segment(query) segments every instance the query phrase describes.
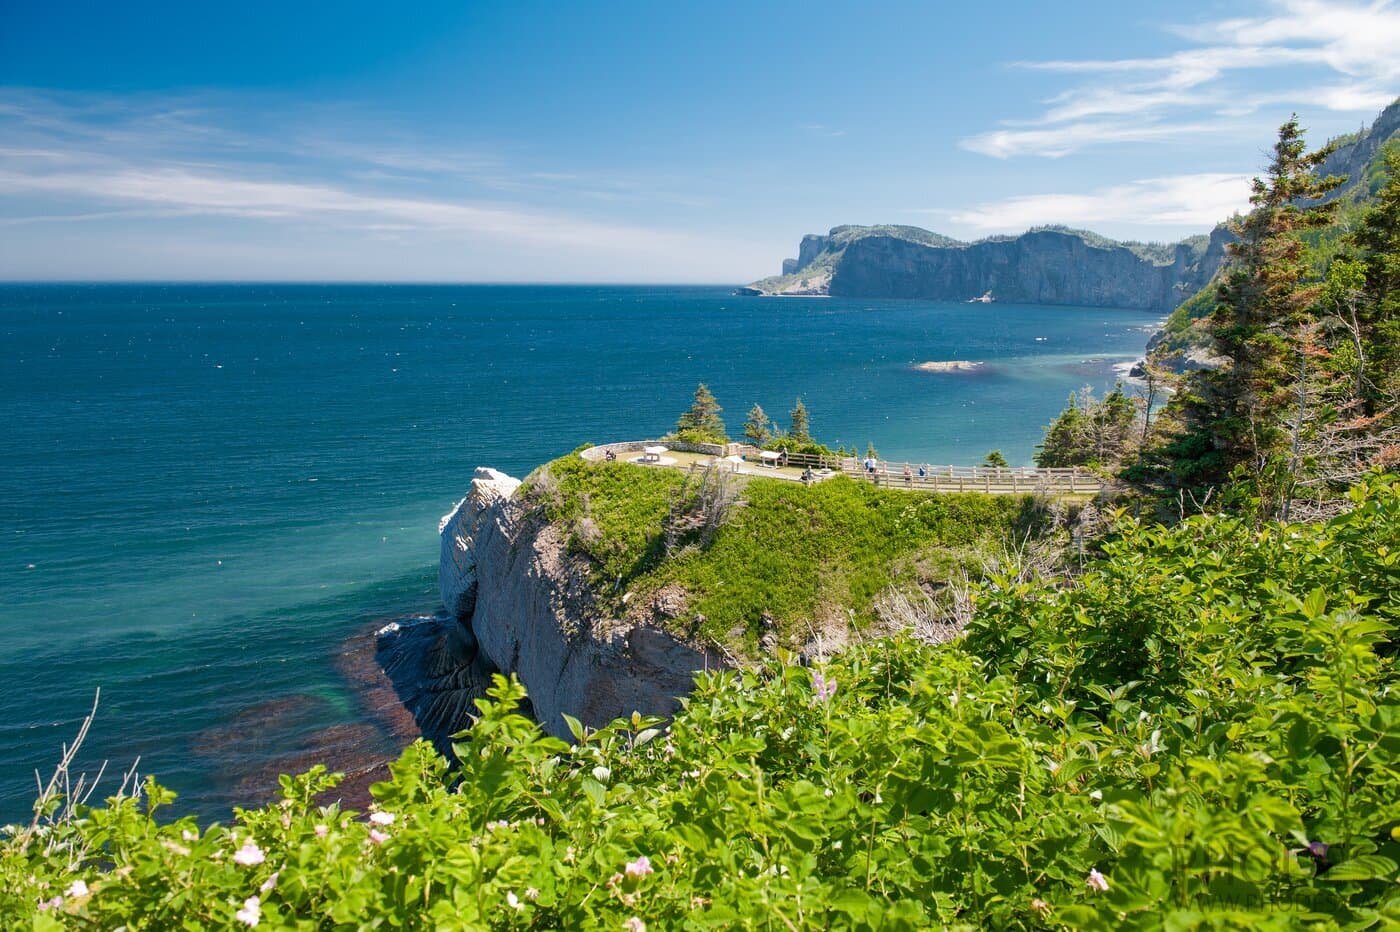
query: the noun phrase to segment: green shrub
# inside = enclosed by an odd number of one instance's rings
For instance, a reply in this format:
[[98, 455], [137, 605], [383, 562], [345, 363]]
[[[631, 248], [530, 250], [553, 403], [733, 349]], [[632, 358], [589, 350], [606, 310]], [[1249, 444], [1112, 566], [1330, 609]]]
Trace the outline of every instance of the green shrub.
[[1400, 713], [1392, 641], [1400, 606], [1400, 483], [1387, 479], [1355, 493], [1355, 510], [1325, 525], [1254, 528], [1232, 518], [1199, 518], [1169, 531], [1121, 521], [1107, 557], [1067, 591], [994, 580], [980, 596], [978, 617], [966, 640], [934, 647], [903, 639], [869, 642], [812, 669], [779, 663], [705, 675], [670, 725], [636, 717], [563, 743], [513, 711], [525, 692], [501, 679], [460, 744], [456, 777], [424, 743], [412, 745], [378, 786], [371, 822], [310, 800], [333, 780], [320, 771], [285, 780], [282, 802], [238, 813], [230, 826], [159, 819], [171, 795], [148, 783], [145, 801], [120, 800], [28, 833], [14, 829], [0, 848], [0, 914], [11, 928], [242, 928], [251, 898], [264, 924], [278, 928], [1096, 928], [1390, 928], [1400, 921]]

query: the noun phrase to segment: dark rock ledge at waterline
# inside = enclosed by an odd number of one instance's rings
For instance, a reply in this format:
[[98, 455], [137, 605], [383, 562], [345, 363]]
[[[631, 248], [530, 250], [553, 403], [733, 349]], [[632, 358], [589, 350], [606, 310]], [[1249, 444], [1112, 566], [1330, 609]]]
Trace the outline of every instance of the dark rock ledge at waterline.
[[597, 609], [584, 560], [568, 552], [562, 531], [529, 510], [517, 495], [521, 482], [494, 469], [478, 468], [469, 493], [441, 522], [440, 589], [447, 615], [406, 625], [389, 625], [379, 633], [379, 661], [425, 737], [447, 751], [448, 737], [468, 725], [474, 700], [483, 695], [493, 672], [515, 673], [531, 695], [530, 713], [553, 735], [569, 737], [565, 713], [594, 728], [636, 711], [646, 715], [670, 715], [693, 686], [694, 671], [725, 665], [719, 657], [650, 626], [617, 619]]

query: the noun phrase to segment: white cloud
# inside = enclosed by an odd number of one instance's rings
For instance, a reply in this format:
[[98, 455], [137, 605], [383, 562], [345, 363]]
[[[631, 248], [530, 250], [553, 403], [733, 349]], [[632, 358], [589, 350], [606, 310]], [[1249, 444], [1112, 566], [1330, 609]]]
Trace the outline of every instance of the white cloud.
[[1226, 217], [1249, 206], [1250, 176], [1219, 173], [1207, 173], [1143, 179], [1099, 189], [1086, 194], [1051, 194], [1020, 196], [980, 204], [966, 209], [930, 211], [944, 216], [951, 222], [979, 234], [1016, 233], [1034, 226], [1054, 223], [1099, 228], [1106, 226], [1162, 227], [1207, 229]]
[[[727, 243], [641, 219], [620, 219], [593, 205], [600, 199], [694, 205], [702, 202], [637, 179], [587, 177], [571, 171], [511, 162], [465, 145], [414, 141], [350, 122], [302, 129], [285, 113], [280, 117], [290, 130], [247, 130], [249, 123], [277, 117], [264, 113], [241, 117], [183, 101], [55, 94], [0, 87], [0, 229], [66, 227], [108, 229], [111, 222], [141, 220], [143, 233], [172, 238], [233, 235], [227, 225], [197, 218], [239, 218], [304, 242], [391, 237], [440, 254], [456, 249], [469, 262], [514, 252], [522, 266], [542, 255], [559, 257], [550, 271], [608, 269], [612, 278], [665, 276], [677, 280], [741, 278], [745, 273], [715, 271], [724, 265], [739, 270], [770, 250], [735, 240]], [[461, 273], [477, 277], [508, 274], [491, 265], [482, 271], [463, 264]], [[23, 245], [13, 232], [3, 249]], [[247, 228], [241, 236], [263, 235]]]
[[[1058, 157], [1096, 145], [1160, 140], [1184, 132], [1237, 133], [1244, 129], [1237, 121], [1268, 106], [1323, 107], [1337, 112], [1372, 113], [1391, 102], [1400, 88], [1400, 12], [1394, 0], [1360, 4], [1330, 0], [1272, 0], [1265, 15], [1174, 27], [1170, 31], [1201, 46], [1158, 57], [1017, 62], [1017, 67], [1097, 79], [1050, 97], [1042, 114], [1030, 120], [1002, 122], [1005, 128], [976, 135], [961, 143], [967, 149], [1000, 158], [1024, 155]], [[1259, 94], [1235, 81], [1236, 73], [1287, 68], [1295, 85], [1290, 92]]]

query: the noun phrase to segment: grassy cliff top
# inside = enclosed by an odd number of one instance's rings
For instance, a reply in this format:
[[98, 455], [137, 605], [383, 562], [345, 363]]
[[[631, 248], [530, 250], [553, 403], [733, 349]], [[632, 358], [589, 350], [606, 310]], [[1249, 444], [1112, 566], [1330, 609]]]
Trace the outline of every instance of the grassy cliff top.
[[923, 605], [923, 592], [937, 596], [949, 580], [980, 572], [985, 553], [1046, 530], [1050, 522], [1042, 503], [1030, 496], [956, 495], [881, 489], [840, 477], [810, 486], [779, 480], [726, 476], [734, 499], [723, 522], [711, 531], [696, 514], [705, 509], [682, 509], [668, 553], [667, 526], [673, 499], [694, 495], [700, 482], [681, 471], [618, 463], [588, 463], [572, 455], [548, 464], [529, 477], [523, 499], [565, 530], [571, 551], [588, 558], [602, 607], [620, 617], [653, 621], [685, 637], [717, 641], [734, 653], [752, 655], [762, 637], [771, 633], [781, 646], [799, 647], [820, 632], [824, 638], [844, 637], [849, 624], [860, 630], [881, 624], [877, 602], [897, 591]]

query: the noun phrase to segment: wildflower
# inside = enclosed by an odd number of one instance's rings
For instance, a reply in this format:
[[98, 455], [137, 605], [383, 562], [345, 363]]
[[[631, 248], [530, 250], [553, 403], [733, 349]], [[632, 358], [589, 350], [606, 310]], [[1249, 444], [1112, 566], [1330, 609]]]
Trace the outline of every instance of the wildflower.
[[572, 864], [576, 858], [576, 849], [573, 845], [566, 848], [564, 859], [566, 863]]
[[1061, 766], [1060, 762], [1054, 760], [1050, 760], [1047, 766], [1050, 774], [1053, 776], [1057, 774]]
[[59, 896], [54, 896], [48, 900], [39, 902], [38, 906], [38, 910], [42, 912], [47, 911], [61, 907], [63, 903], [63, 897]]
[[605, 885], [610, 888], [615, 887], [623, 881], [623, 874], [615, 872], [609, 879]]
[[514, 891], [508, 891], [506, 897], [507, 902], [510, 907], [518, 911], [522, 910], [526, 907], [520, 900]]
[[497, 829], [502, 829], [509, 828], [510, 822], [506, 820], [500, 820], [498, 821], [489, 821], [485, 824], [485, 828], [489, 831], [493, 831]]
[[821, 671], [814, 671], [812, 675], [812, 686], [815, 700], [825, 702], [829, 701], [835, 693], [837, 688], [837, 681], [833, 678], [828, 680]]
[[196, 840], [198, 837], [197, 833], [187, 829], [181, 831], [181, 836], [184, 841], [189, 842]]
[[275, 871], [266, 879], [260, 887], [260, 893], [266, 894], [273, 890], [278, 880], [280, 872]]
[[1087, 880], [1087, 884], [1091, 890], [1098, 892], [1105, 892], [1110, 888], [1106, 877], [1094, 867], [1089, 873]]
[[329, 829], [325, 824], [317, 824], [314, 828], [315, 835], [319, 838], [323, 838], [327, 837]]
[[537, 888], [530, 887], [526, 889], [525, 894], [526, 899], [533, 901], [538, 899], [540, 892]]
[[190, 853], [190, 849], [172, 841], [166, 840], [162, 842], [162, 846], [173, 853], [180, 856], [188, 856]]
[[392, 825], [395, 821], [395, 814], [381, 811], [377, 811], [370, 814], [369, 821], [377, 825], [384, 826]]
[[1103, 794], [1101, 790], [1095, 790], [1090, 792], [1089, 797], [1097, 801], [1101, 801], [1103, 797]]
[[1308, 849], [1309, 853], [1314, 857], [1320, 860], [1326, 857], [1330, 847], [1328, 844], [1318, 841], [1309, 842]]
[[256, 927], [260, 920], [260, 898], [255, 895], [245, 900], [242, 908], [235, 913], [235, 918], [249, 927]]
[[1043, 916], [1048, 915], [1051, 910], [1050, 905], [1044, 900], [1040, 898], [1034, 898], [1031, 902], [1031, 909], [1035, 912]]
[[89, 887], [83, 879], [78, 879], [73, 881], [65, 893], [69, 897], [84, 897], [89, 895]]
[[369, 840], [376, 845], [381, 845], [385, 842], [390, 839], [391, 835], [373, 828], [369, 833]]
[[643, 855], [638, 857], [635, 861], [631, 861], [626, 864], [624, 871], [627, 877], [639, 879], [655, 872], [654, 871], [647, 856]]
[[245, 866], [255, 866], [264, 862], [265, 854], [254, 842], [248, 841], [233, 854], [233, 862]]
[[627, 919], [623, 925], [624, 932], [646, 932], [646, 926], [643, 920], [636, 916], [632, 916]]

